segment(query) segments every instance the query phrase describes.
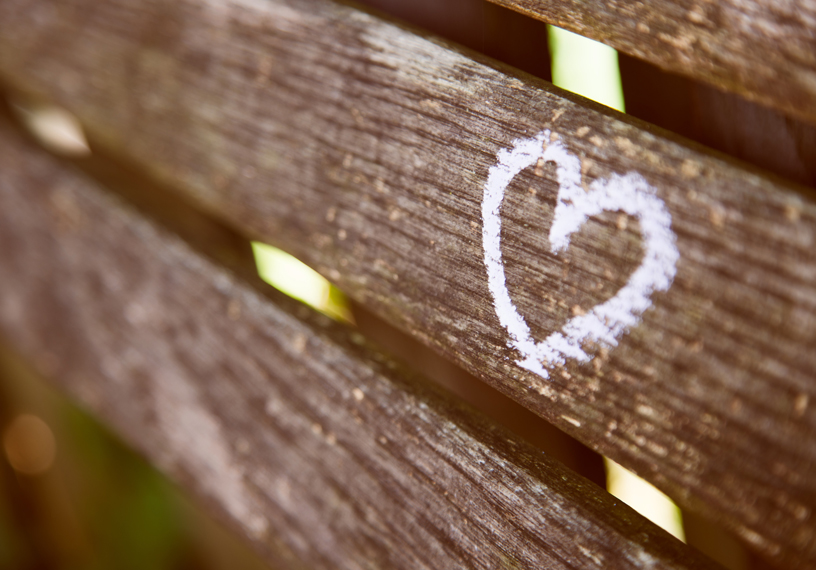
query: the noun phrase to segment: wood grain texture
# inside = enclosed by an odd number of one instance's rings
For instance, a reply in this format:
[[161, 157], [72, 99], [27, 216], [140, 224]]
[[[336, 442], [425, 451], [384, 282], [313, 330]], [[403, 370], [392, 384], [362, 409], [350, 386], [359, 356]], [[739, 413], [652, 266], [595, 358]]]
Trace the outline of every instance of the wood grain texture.
[[702, 80], [724, 90], [735, 92], [751, 100], [777, 108], [787, 114], [816, 124], [816, 4], [811, 0], [730, 0], [715, 2], [704, 0], [647, 0], [635, 3], [606, 0], [569, 0], [554, 2], [543, 0], [489, 0], [498, 4], [604, 43], [628, 54], [653, 63], [664, 69]]
[[[579, 439], [647, 478], [687, 508], [722, 521], [763, 554], [791, 568], [816, 565], [816, 405], [816, 248], [816, 205], [798, 190], [674, 140], [625, 117], [414, 34], [349, 7], [318, 0], [285, 1], [175, 2], [120, 0], [21, 3], [9, 0], [0, 5], [0, 77], [20, 90], [54, 97], [80, 116], [95, 140], [188, 196], [247, 235], [282, 247], [318, 269], [360, 302]], [[655, 295], [642, 323], [623, 336], [615, 350], [598, 352], [591, 366], [569, 362], [547, 380], [521, 369], [492, 305], [483, 262], [481, 204], [485, 179], [500, 150], [547, 127], [580, 159], [586, 182], [636, 170], [655, 187], [671, 214], [680, 256], [672, 289]], [[610, 212], [594, 219], [579, 232], [567, 254], [553, 256], [547, 238], [558, 189], [549, 164], [538, 172], [525, 171], [511, 184], [503, 208], [503, 250], [512, 297], [539, 340], [559, 328], [574, 314], [613, 296], [640, 262], [642, 254], [637, 221]]]
[[0, 290], [0, 332], [16, 349], [115, 428], [117, 432], [180, 483], [200, 495], [278, 568], [608, 568], [610, 563], [636, 568], [717, 568], [601, 490], [485, 420], [418, 377], [405, 374], [395, 362], [371, 349], [359, 335], [285, 298], [275, 303], [80, 177], [5, 131], [0, 136], [0, 267], [4, 276]]

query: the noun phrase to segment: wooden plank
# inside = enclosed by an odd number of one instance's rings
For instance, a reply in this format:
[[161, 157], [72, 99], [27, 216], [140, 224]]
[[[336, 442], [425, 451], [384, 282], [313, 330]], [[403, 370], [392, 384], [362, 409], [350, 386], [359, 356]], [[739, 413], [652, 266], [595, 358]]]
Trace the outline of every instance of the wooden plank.
[[816, 124], [816, 3], [809, 0], [728, 0], [716, 2], [700, 2], [696, 0], [650, 0], [634, 3], [599, 0], [563, 0], [556, 2], [541, 0], [489, 0], [492, 2], [607, 44], [622, 52], [650, 62], [666, 70], [702, 80], [719, 88], [737, 93], [751, 100], [779, 109], [789, 115]]
[[82, 178], [4, 130], [0, 136], [0, 266], [5, 276], [0, 287], [0, 333], [47, 376], [67, 389], [182, 485], [200, 495], [277, 567], [344, 568], [446, 568], [450, 567], [605, 568], [614, 563], [639, 568], [717, 568], [713, 564], [596, 487], [483, 418], [373, 349], [357, 334], [287, 299], [271, 300]]
[[[248, 235], [282, 247], [327, 275], [354, 298], [571, 434], [655, 483], [686, 507], [723, 522], [763, 554], [790, 567], [816, 564], [816, 480], [808, 475], [816, 469], [816, 383], [815, 203], [798, 190], [671, 139], [668, 135], [528, 78], [522, 78], [346, 6], [320, 1], [151, 2], [71, 0], [54, 9], [45, 1], [23, 9], [7, 2], [0, 6], [0, 76], [20, 90], [53, 96], [82, 117], [93, 139], [179, 190]], [[579, 160], [585, 187], [633, 172], [641, 176], [656, 192], [646, 201], [669, 215], [679, 257], [669, 291], [655, 291], [641, 321], [604, 350], [587, 348], [591, 364], [569, 359], [537, 374], [519, 366], [522, 356], [498, 317], [488, 285], [484, 242], [495, 243], [495, 224], [485, 233], [482, 205], [487, 179], [500, 151], [547, 130], [540, 146], [571, 153]], [[585, 224], [566, 253], [552, 253], [548, 237], [560, 191], [552, 163], [525, 169], [511, 184], [501, 210], [502, 240], [511, 299], [530, 323], [533, 339], [545, 339], [574, 317], [617, 294], [644, 259], [638, 220], [609, 211]]]

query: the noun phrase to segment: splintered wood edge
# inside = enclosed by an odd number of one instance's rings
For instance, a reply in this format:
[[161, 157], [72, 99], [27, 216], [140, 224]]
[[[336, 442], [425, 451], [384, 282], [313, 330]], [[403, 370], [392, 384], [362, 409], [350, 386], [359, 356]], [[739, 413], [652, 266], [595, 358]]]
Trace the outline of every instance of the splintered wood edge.
[[0, 261], [4, 274], [16, 276], [0, 285], [0, 331], [16, 350], [116, 429], [122, 436], [177, 481], [198, 493], [254, 544], [270, 563], [321, 568], [357, 567], [365, 561], [388, 568], [497, 567], [511, 562], [519, 567], [608, 568], [610, 563], [640, 568], [712, 568], [716, 567], [605, 493], [415, 377], [406, 376], [393, 361], [369, 348], [359, 335], [286, 300], [277, 305], [76, 174], [4, 131], [0, 137], [0, 192], [3, 202], [0, 227]]
[[697, 2], [693, 0], [647, 0], [636, 5], [598, 0], [570, 0], [555, 2], [540, 0], [489, 0], [497, 4], [601, 42], [667, 70], [707, 82], [721, 89], [737, 93], [753, 101], [776, 108], [789, 115], [816, 124], [816, 31], [816, 8], [803, 2], [769, 3], [750, 1]]
[[[655, 483], [685, 507], [723, 522], [757, 550], [788, 567], [816, 562], [816, 479], [816, 449], [808, 444], [816, 432], [815, 342], [816, 338], [816, 206], [796, 190], [652, 131], [627, 118], [433, 40], [423, 38], [352, 8], [323, 1], [137, 3], [132, 0], [74, 0], [57, 10], [0, 5], [0, 77], [18, 89], [55, 98], [78, 115], [94, 140], [182, 193], [248, 236], [278, 245], [319, 270], [358, 301], [582, 441]], [[650, 225], [658, 263], [634, 292], [640, 309], [615, 312], [607, 328], [592, 307], [634, 275], [645, 221]], [[621, 184], [633, 199], [617, 205], [628, 212], [594, 222], [593, 211], [607, 208]], [[555, 207], [561, 207], [559, 240], [576, 242], [558, 254], [550, 250]], [[601, 349], [580, 342], [589, 333], [618, 343]], [[494, 262], [509, 257], [504, 291]], [[554, 162], [563, 168], [563, 184], [553, 183]], [[504, 235], [497, 256], [494, 238]], [[561, 327], [569, 318], [582, 326]]]

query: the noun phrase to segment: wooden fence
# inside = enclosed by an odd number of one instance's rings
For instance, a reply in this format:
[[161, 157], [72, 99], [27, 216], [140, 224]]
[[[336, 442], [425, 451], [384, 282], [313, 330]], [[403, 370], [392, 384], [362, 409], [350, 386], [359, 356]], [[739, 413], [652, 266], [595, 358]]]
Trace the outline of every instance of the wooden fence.
[[[568, 567], [705, 568], [717, 566], [648, 522], [620, 502], [381, 353], [373, 339], [271, 292], [254, 278], [247, 238], [274, 244], [316, 268], [359, 304], [591, 447], [653, 482], [687, 510], [720, 522], [779, 568], [812, 568], [816, 563], [816, 206], [813, 191], [576, 96], [455, 45], [423, 35], [350, 5], [322, 0], [71, 0], [5, 1], [0, 4], [0, 82], [15, 94], [57, 102], [79, 116], [101, 160], [126, 164], [173, 194], [77, 171], [37, 148], [6, 125], [0, 136], [0, 332], [7, 343], [217, 513], [273, 565], [316, 568]], [[807, 133], [816, 121], [816, 7], [810, 2], [626, 3], [501, 1], [503, 5], [608, 43], [622, 51], [774, 107]]]

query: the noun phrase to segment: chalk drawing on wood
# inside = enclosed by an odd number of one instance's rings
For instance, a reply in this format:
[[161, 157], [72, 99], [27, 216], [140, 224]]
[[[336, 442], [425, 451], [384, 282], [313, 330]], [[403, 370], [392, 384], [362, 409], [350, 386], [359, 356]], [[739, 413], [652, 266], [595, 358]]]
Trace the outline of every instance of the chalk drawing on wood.
[[[512, 148], [499, 151], [497, 164], [490, 168], [482, 203], [484, 259], [488, 276], [488, 284], [499, 320], [509, 333], [509, 346], [520, 353], [519, 365], [545, 378], [549, 378], [549, 369], [556, 365], [563, 365], [569, 357], [583, 363], [591, 359], [582, 346], [587, 342], [593, 342], [601, 346], [614, 347], [623, 333], [640, 322], [641, 315], [652, 305], [651, 296], [656, 291], [667, 291], [672, 284], [679, 255], [671, 225], [671, 216], [664, 202], [640, 174], [633, 172], [594, 181], [586, 192], [581, 184], [581, 163], [578, 157], [568, 151], [560, 140], [550, 142], [550, 131], [546, 130], [532, 138], [515, 140]], [[555, 163], [559, 191], [549, 238], [552, 251], [557, 254], [568, 249], [571, 236], [591, 217], [606, 211], [621, 211], [639, 220], [644, 247], [643, 261], [616, 295], [587, 312], [568, 321], [563, 328], [537, 343], [532, 337], [529, 326], [512, 301], [507, 287], [501, 248], [501, 209], [505, 191], [513, 179], [523, 170], [536, 164], [539, 159]]]

